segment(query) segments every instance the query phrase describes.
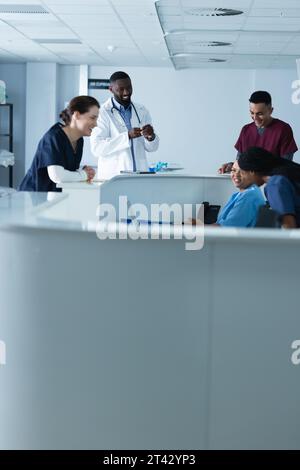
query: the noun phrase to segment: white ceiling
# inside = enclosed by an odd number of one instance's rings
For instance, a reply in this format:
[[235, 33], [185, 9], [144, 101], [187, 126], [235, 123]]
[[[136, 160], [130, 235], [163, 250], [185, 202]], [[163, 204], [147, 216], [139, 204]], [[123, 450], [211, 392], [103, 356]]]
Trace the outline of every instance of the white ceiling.
[[[300, 0], [161, 0], [157, 2], [149, 0], [5, 0], [0, 2], [0, 63], [33, 61], [54, 62], [62, 64], [79, 64], [123, 66], [156, 66], [182, 68], [192, 67], [219, 68], [229, 67], [234, 68], [263, 68], [295, 67], [295, 61], [300, 55]], [[231, 16], [215, 16], [214, 8], [241, 10], [242, 14]], [[26, 13], [12, 11], [28, 9]], [[217, 42], [228, 43], [219, 46]]]

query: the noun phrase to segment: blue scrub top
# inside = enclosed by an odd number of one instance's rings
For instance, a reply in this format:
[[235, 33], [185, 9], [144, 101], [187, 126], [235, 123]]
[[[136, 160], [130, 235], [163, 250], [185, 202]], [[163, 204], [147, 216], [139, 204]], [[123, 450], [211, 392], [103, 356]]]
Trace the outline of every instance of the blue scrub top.
[[63, 126], [61, 123], [57, 123], [49, 129], [40, 141], [31, 166], [20, 185], [18, 190], [27, 191], [61, 191], [49, 177], [47, 167], [53, 165], [58, 165], [69, 171], [76, 171], [79, 167], [82, 158], [83, 148], [83, 138], [80, 138], [77, 143], [76, 153], [73, 148], [69, 139], [63, 130]]
[[275, 175], [270, 177], [265, 187], [265, 194], [268, 201], [272, 209], [281, 215], [294, 215], [296, 219], [297, 226], [300, 227], [300, 184], [290, 180], [285, 176], [279, 175]]
[[265, 201], [261, 191], [256, 185], [252, 185], [244, 191], [239, 191], [234, 193], [221, 211], [216, 222], [221, 226], [238, 227], [251, 227], [255, 226], [259, 207], [265, 204]]

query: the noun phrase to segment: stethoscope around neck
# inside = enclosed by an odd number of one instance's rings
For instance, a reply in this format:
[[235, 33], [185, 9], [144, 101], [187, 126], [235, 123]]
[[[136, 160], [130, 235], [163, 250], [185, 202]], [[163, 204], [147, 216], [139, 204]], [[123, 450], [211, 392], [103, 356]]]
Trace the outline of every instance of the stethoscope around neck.
[[[111, 113], [114, 114], [113, 112], [115, 109], [118, 113], [118, 114], [122, 119], [123, 122], [124, 120], [121, 113], [120, 114], [120, 110], [115, 106], [113, 98], [111, 98], [111, 102], [112, 106], [111, 109]], [[138, 123], [141, 124], [141, 120], [140, 119], [137, 111], [135, 106], [131, 101], [131, 105], [134, 110], [135, 113], [138, 120]]]

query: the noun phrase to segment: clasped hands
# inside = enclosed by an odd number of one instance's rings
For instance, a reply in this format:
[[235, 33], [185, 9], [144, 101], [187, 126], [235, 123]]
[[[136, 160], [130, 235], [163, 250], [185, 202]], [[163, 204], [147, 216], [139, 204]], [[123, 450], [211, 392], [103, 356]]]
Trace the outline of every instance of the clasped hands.
[[148, 140], [154, 140], [154, 138], [155, 136], [153, 127], [149, 124], [146, 125], [140, 128], [133, 128], [128, 131], [128, 135], [130, 139], [132, 139], [137, 138], [142, 136]]

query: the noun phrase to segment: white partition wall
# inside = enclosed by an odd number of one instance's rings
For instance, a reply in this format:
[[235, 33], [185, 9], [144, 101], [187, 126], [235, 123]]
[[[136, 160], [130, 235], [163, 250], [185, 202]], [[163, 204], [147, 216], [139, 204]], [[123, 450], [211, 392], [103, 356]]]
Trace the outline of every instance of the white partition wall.
[[[268, 230], [249, 236], [244, 232], [220, 230], [215, 236], [210, 230], [202, 251], [186, 251], [182, 240], [98, 240], [94, 233], [66, 230], [34, 229], [12, 227], [1, 231], [1, 286], [6, 295], [0, 298], [1, 339], [7, 344], [7, 362], [0, 370], [0, 448], [49, 449], [137, 449], [282, 448], [299, 449], [298, 426], [300, 415], [297, 397], [300, 391], [299, 368], [291, 363], [292, 342], [299, 338], [300, 324], [298, 312], [299, 240], [273, 239]], [[6, 249], [8, 239], [14, 248]], [[288, 308], [285, 294], [288, 290]]]
[[[100, 188], [100, 200], [101, 204], [110, 204], [116, 209], [118, 221], [119, 219], [119, 209], [120, 197], [126, 196], [128, 203], [128, 207], [138, 204], [141, 204], [146, 207], [149, 216], [149, 220], [157, 221], [153, 214], [151, 208], [153, 204], [161, 205], [166, 204], [171, 207], [174, 203], [181, 206], [183, 216], [185, 205], [193, 205], [193, 210], [196, 211], [196, 204], [200, 205], [203, 201], [207, 201], [212, 204], [224, 205], [234, 191], [234, 187], [229, 176], [202, 176], [170, 175], [162, 174], [160, 175], [123, 175], [117, 176], [102, 184]], [[136, 219], [143, 219], [143, 214], [139, 214]], [[181, 216], [177, 222], [183, 222]], [[194, 211], [193, 215], [195, 218], [196, 214]]]
[[[0, 365], [0, 449], [300, 449], [298, 436], [300, 379], [299, 356], [293, 345], [300, 344], [300, 324], [298, 290], [300, 270], [300, 235], [299, 230], [206, 228], [203, 249], [191, 251], [186, 249], [187, 239], [151, 238], [151, 229], [147, 239], [118, 238], [118, 233], [107, 232], [102, 241], [94, 219], [88, 224], [90, 207], [84, 215], [84, 204], [78, 209], [78, 199], [62, 194], [48, 198], [46, 193], [17, 193], [0, 199], [0, 343], [2, 347]], [[185, 225], [184, 234], [189, 235], [200, 229]], [[160, 185], [164, 177], [155, 180]]]

